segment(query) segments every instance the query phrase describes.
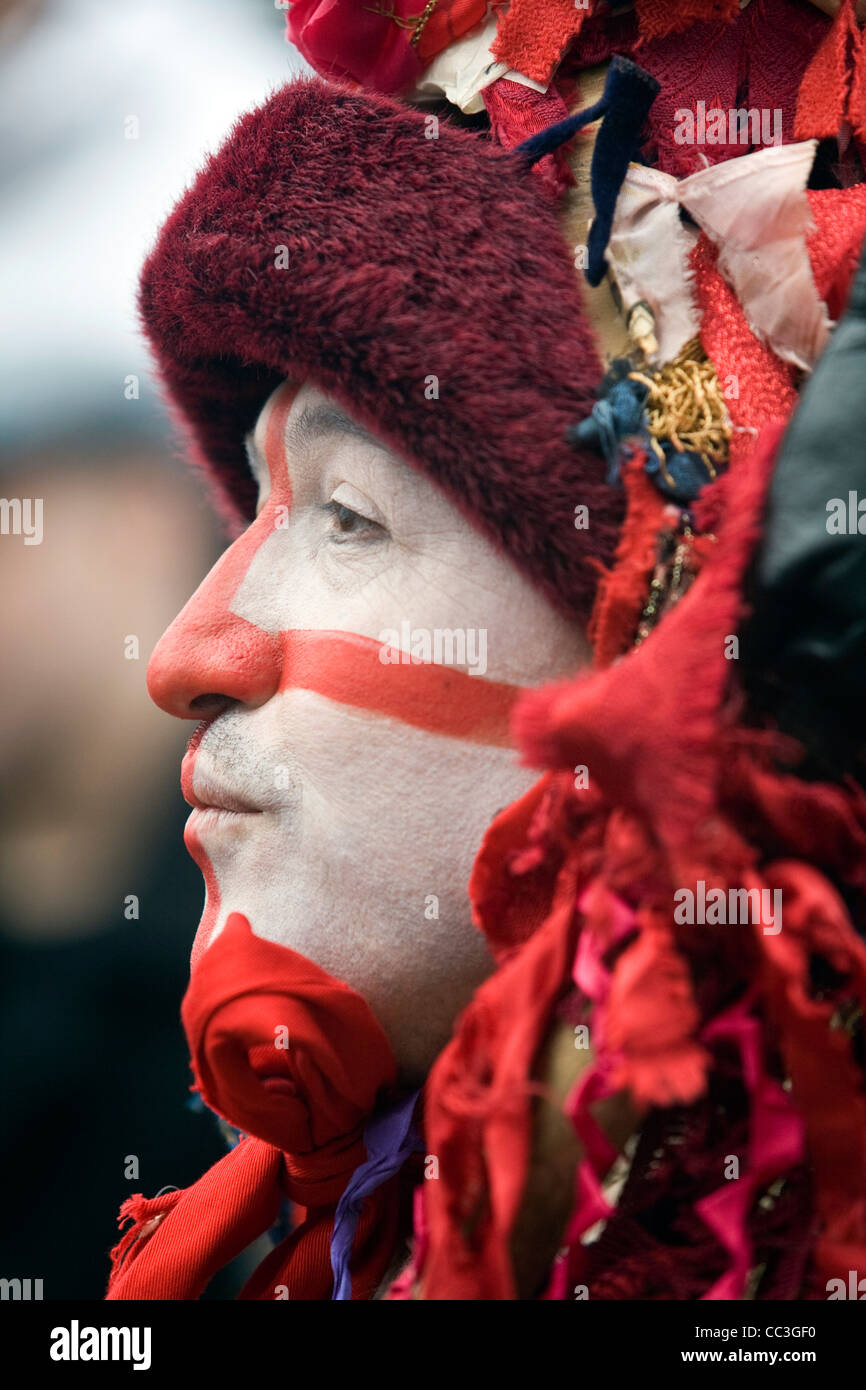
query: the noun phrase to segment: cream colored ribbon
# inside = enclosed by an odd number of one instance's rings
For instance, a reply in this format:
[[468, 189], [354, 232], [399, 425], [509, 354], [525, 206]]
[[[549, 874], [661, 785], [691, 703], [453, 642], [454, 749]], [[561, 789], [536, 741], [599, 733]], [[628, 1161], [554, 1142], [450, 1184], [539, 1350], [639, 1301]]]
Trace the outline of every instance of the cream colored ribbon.
[[660, 170], [631, 164], [618, 198], [607, 258], [627, 309], [640, 299], [648, 301], [656, 317], [657, 363], [669, 362], [700, 329], [701, 315], [695, 295], [689, 257], [698, 233], [681, 221], [680, 208], [685, 209], [718, 249], [718, 268], [736, 294], [753, 332], [784, 360], [810, 371], [823, 349], [833, 325], [815, 284], [805, 238], [813, 226], [806, 188], [817, 145], [814, 141], [772, 146], [710, 166], [680, 181]]

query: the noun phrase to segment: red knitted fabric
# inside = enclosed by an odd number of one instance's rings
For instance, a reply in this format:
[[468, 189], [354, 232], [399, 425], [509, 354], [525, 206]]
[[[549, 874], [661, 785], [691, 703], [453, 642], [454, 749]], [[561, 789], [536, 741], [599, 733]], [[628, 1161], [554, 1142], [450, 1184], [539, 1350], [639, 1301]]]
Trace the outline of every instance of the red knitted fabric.
[[842, 0], [837, 16], [823, 39], [800, 89], [796, 120], [797, 139], [834, 137], [839, 131], [846, 113], [851, 85], [850, 54], [861, 42], [851, 0]]
[[650, 112], [648, 123], [650, 139], [644, 153], [659, 167], [677, 177], [685, 177], [704, 166], [704, 162], [716, 163], [747, 153], [750, 146], [735, 144], [679, 145], [675, 139], [678, 110], [695, 110], [700, 99], [708, 110], [758, 109], [772, 113], [771, 129], [775, 134], [775, 112], [779, 110], [782, 144], [801, 137], [795, 133], [796, 91], [830, 23], [825, 15], [798, 0], [756, 0], [732, 22], [697, 23], [686, 32], [638, 46], [634, 58], [661, 83], [662, 88]]
[[789, 415], [796, 402], [795, 369], [781, 360], [751, 330], [736, 295], [717, 269], [717, 250], [702, 233], [691, 256], [698, 299], [703, 312], [701, 341], [716, 370], [723, 388], [730, 393], [726, 403], [734, 428], [730, 449], [733, 466], [752, 450], [756, 431], [771, 420]]
[[861, 160], [866, 160], [866, 36], [856, 21], [855, 0], [843, 0], [836, 18], [816, 53], [800, 88], [796, 121], [798, 138], [840, 137], [840, 143], [844, 146], [846, 120], [855, 137]]
[[588, 9], [576, 5], [573, 0], [513, 0], [499, 24], [497, 35], [491, 49], [493, 57], [540, 83], [548, 84], [558, 62], [572, 38], [578, 35], [588, 15]]
[[[795, 369], [778, 358], [752, 331], [734, 293], [717, 269], [717, 251], [702, 233], [692, 254], [696, 291], [703, 312], [701, 340], [727, 393], [726, 403], [735, 431], [731, 444], [731, 458], [733, 465], [751, 451], [753, 437], [763, 425], [792, 411], [796, 403]], [[834, 319], [841, 315], [860, 255], [866, 228], [866, 183], [846, 190], [809, 190], [807, 194], [815, 226], [807, 241], [816, 287]]]
[[820, 296], [826, 302], [831, 319], [838, 320], [845, 311], [849, 292], [860, 257], [866, 235], [866, 182], [841, 190], [809, 190], [808, 195], [816, 230], [808, 237], [808, 248], [816, 285]]
[[614, 16], [608, 12], [592, 13], [580, 31], [578, 38], [569, 47], [557, 72], [557, 78], [561, 79], [564, 73], [579, 73], [581, 68], [595, 66], [608, 61], [616, 53], [634, 56], [636, 61], [640, 62], [640, 56], [634, 52], [639, 40], [637, 17], [632, 9]]
[[[611, 26], [611, 18], [598, 0], [588, 0], [587, 6], [578, 6], [574, 0], [512, 0], [511, 5], [500, 20], [492, 51], [494, 57], [539, 82], [548, 84], [558, 63], [573, 42], [580, 48], [585, 30]], [[635, 8], [641, 40], [652, 40], [682, 33], [696, 24], [711, 22], [727, 23], [737, 18], [739, 11], [738, 0], [636, 0]], [[595, 61], [580, 54], [582, 62]]]
[[862, 30], [858, 30], [858, 42], [853, 54], [850, 92], [848, 106], [848, 119], [859, 143], [860, 157], [866, 161], [866, 40]]
[[[482, 95], [490, 122], [490, 134], [504, 149], [509, 150], [543, 129], [567, 117], [570, 112], [555, 83], [551, 83], [547, 92], [541, 93], [523, 84], [503, 77], [483, 89]], [[539, 178], [552, 197], [556, 199], [575, 182], [567, 163], [564, 150], [561, 148], [539, 160], [533, 167], [533, 174]]]
[[754, 0], [742, 16], [746, 20], [744, 46], [746, 54], [748, 100], [737, 104], [773, 111], [780, 108], [782, 115], [782, 144], [799, 139], [795, 128], [798, 92], [814, 56], [830, 27], [829, 18], [811, 5], [792, 0]]
[[739, 0], [635, 0], [641, 34], [645, 38], [652, 39], [682, 32], [697, 23], [717, 20], [727, 22], [736, 18], [739, 11]]
[[[242, 442], [270, 392], [284, 376], [308, 378], [443, 488], [465, 514], [567, 614], [587, 618], [597, 582], [594, 562], [612, 557], [623, 508], [622, 494], [604, 483], [604, 463], [565, 442], [565, 429], [590, 411], [601, 370], [574, 268], [550, 203], [524, 168], [487, 138], [441, 123], [433, 139], [423, 115], [388, 98], [355, 93], [313, 78], [290, 83], [238, 123], [229, 141], [207, 165], [167, 222], [142, 275], [140, 309], [167, 391], [191, 428], [195, 444], [239, 518], [253, 518], [256, 492]], [[578, 532], [573, 523], [576, 504], [589, 507], [590, 527]], [[424, 392], [435, 376], [439, 398]]]
[[[648, 161], [680, 178], [704, 166], [695, 147], [677, 145], [673, 138], [677, 110], [694, 109], [699, 99], [709, 107], [781, 110], [783, 144], [813, 134], [795, 129], [798, 90], [832, 24], [829, 18], [805, 0], [754, 0], [743, 12], [734, 7], [726, 18], [713, 12], [712, 2], [688, 0], [684, 8], [665, 0], [657, 0], [647, 26], [645, 12], [630, 12], [616, 17], [600, 12], [591, 16], [569, 48], [556, 76], [579, 74], [581, 68], [608, 61], [615, 52], [627, 54], [657, 78], [663, 86], [648, 116], [649, 138], [643, 152]], [[745, 146], [706, 145], [700, 151], [711, 163], [748, 152]], [[866, 101], [866, 78], [863, 74], [852, 86], [851, 111], [855, 108], [858, 93]], [[821, 106], [821, 81], [816, 82], [816, 100]]]

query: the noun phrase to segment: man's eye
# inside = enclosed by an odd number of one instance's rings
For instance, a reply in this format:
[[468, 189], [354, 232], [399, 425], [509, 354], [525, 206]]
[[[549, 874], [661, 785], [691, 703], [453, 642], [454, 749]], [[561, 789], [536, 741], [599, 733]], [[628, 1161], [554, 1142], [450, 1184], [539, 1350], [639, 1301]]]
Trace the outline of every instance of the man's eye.
[[384, 533], [384, 529], [380, 524], [353, 510], [344, 504], [332, 499], [324, 509], [333, 519], [332, 537], [337, 540], [343, 537], [349, 537], [353, 539], [374, 539]]

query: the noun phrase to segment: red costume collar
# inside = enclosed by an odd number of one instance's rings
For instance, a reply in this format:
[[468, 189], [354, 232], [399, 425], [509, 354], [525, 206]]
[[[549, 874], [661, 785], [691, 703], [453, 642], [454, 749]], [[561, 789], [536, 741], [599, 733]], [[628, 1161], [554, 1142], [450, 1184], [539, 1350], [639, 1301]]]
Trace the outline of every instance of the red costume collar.
[[[147, 1200], [139, 1193], [122, 1205], [119, 1221], [134, 1221], [113, 1251], [108, 1299], [198, 1299], [214, 1274], [275, 1222], [284, 1195], [305, 1209], [305, 1219], [265, 1260], [242, 1291], [241, 1298], [328, 1299], [331, 1291], [330, 1245], [335, 1206], [353, 1172], [365, 1160], [364, 1125], [376, 1105], [396, 1084], [396, 1063], [385, 1033], [361, 996], [298, 953], [254, 935], [246, 918], [236, 912], [195, 964], [182, 1008], [196, 1088], [209, 1107], [244, 1133], [238, 1145], [189, 1188]], [[392, 1257], [398, 1224], [399, 1176], [394, 1176], [369, 1195], [362, 1208], [352, 1250], [353, 1298], [368, 1298], [380, 1283]]]

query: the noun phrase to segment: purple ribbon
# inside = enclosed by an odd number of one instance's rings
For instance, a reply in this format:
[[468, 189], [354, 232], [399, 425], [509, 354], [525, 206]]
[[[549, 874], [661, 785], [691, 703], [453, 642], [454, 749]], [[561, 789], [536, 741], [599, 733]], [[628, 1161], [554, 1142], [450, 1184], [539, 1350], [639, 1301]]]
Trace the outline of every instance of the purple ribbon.
[[334, 1282], [332, 1300], [351, 1300], [351, 1278], [349, 1266], [353, 1242], [364, 1199], [399, 1170], [411, 1154], [421, 1148], [421, 1140], [411, 1121], [420, 1090], [415, 1090], [400, 1102], [370, 1119], [365, 1129], [363, 1137], [368, 1157], [353, 1173], [336, 1207], [330, 1253]]

